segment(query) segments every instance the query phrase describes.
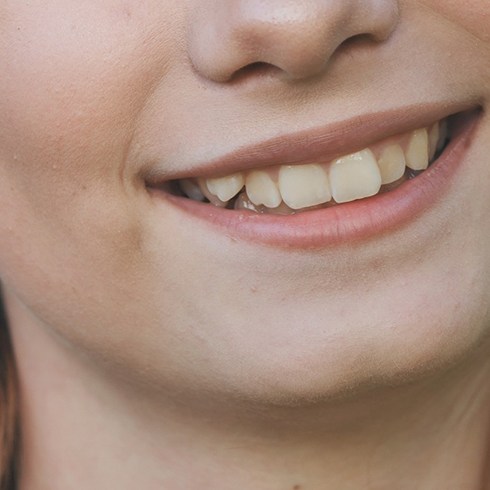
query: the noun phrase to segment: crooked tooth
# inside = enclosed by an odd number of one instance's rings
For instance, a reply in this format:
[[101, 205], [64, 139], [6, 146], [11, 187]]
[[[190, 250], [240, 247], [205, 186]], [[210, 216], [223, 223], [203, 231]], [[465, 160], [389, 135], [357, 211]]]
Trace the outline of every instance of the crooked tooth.
[[401, 179], [405, 173], [407, 167], [415, 173], [426, 169], [437, 152], [444, 144], [447, 137], [446, 120], [435, 124], [428, 129], [424, 128], [412, 132], [405, 152], [399, 144], [392, 144], [382, 149], [378, 160], [369, 148], [356, 153], [339, 158], [331, 163], [327, 172], [320, 164], [286, 165], [272, 171], [257, 170], [248, 172], [246, 176], [240, 172], [223, 177], [193, 180], [184, 178], [180, 183], [181, 191], [190, 198], [199, 201], [207, 199], [217, 206], [227, 207], [230, 200], [238, 195], [235, 205], [235, 209], [248, 209], [259, 213], [273, 211], [282, 214], [291, 214], [300, 210], [324, 204], [334, 199], [338, 204], [368, 197], [378, 193], [382, 185], [389, 185]]
[[228, 201], [237, 195], [243, 187], [246, 182], [242, 173], [236, 173], [223, 177], [206, 179], [206, 185], [209, 191], [210, 192], [224, 202]]
[[400, 179], [405, 173], [406, 162], [404, 152], [400, 145], [394, 144], [385, 148], [378, 159], [378, 165], [380, 170], [382, 182], [383, 185], [392, 183]]
[[228, 201], [223, 201], [209, 190], [205, 179], [198, 179], [198, 184], [201, 191], [204, 196], [209, 202], [218, 207], [225, 207], [228, 205]]
[[428, 167], [429, 161], [429, 139], [427, 130], [424, 127], [423, 129], [419, 129], [413, 132], [406, 151], [406, 165], [413, 170], [424, 170]]
[[276, 208], [281, 204], [282, 200], [278, 187], [267, 172], [263, 171], [252, 171], [247, 176], [245, 185], [247, 194], [251, 202], [257, 206], [263, 205], [269, 208]]
[[359, 152], [337, 159], [330, 165], [329, 172], [329, 177], [333, 198], [338, 203], [347, 202], [375, 195], [379, 192], [381, 185], [381, 174], [375, 157], [371, 150], [366, 149]]
[[332, 197], [327, 175], [321, 166], [317, 164], [307, 164], [305, 165], [281, 166], [279, 173], [279, 188], [282, 199], [289, 207], [296, 210], [325, 203], [331, 200]]
[[431, 162], [434, 158], [438, 147], [440, 135], [439, 123], [435, 123], [437, 124], [434, 124], [429, 133], [429, 159]]

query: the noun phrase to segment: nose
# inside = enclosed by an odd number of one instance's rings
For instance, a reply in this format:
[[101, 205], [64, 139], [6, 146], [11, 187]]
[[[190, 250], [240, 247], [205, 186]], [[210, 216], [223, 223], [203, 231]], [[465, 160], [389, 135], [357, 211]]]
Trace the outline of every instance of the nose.
[[280, 70], [281, 74], [291, 79], [302, 79], [312, 77], [324, 71], [335, 52], [349, 39], [362, 36], [365, 42], [379, 43], [387, 39], [393, 31], [398, 22], [398, 0], [210, 0], [206, 1], [196, 0], [196, 6], [191, 10], [188, 35], [188, 48], [191, 62], [200, 75], [215, 82], [227, 82], [246, 68], [261, 65]]

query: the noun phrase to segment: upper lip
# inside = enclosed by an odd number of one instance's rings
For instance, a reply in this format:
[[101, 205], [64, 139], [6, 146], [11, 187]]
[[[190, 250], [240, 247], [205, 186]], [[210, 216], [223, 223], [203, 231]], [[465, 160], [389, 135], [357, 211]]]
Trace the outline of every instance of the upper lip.
[[479, 105], [473, 101], [455, 103], [441, 102], [429, 104], [416, 104], [382, 112], [365, 114], [338, 122], [315, 128], [278, 136], [250, 145], [244, 146], [212, 160], [195, 165], [169, 177], [163, 178], [157, 165], [149, 171], [146, 180], [149, 186], [160, 184], [164, 181], [188, 178], [204, 178], [228, 175], [236, 172], [276, 165], [329, 162], [335, 158], [358, 151], [386, 138], [430, 125], [454, 114], [466, 111]]

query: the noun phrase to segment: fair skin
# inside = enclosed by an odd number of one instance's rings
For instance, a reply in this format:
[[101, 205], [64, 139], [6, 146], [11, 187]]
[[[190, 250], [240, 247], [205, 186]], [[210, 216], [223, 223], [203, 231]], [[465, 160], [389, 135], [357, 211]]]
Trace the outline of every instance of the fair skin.
[[[309, 490], [314, 489], [489, 489], [490, 339], [490, 174], [487, 106], [490, 100], [490, 18], [484, 1], [412, 0], [288, 0], [83, 0], [8, 0], [0, 5], [0, 115], [0, 275], [20, 373], [22, 437], [20, 490], [76, 490], [90, 488]], [[443, 170], [427, 178], [435, 197], [419, 210], [408, 197], [424, 173], [399, 190], [409, 217], [358, 234], [364, 208], [352, 206], [354, 218], [339, 210], [349, 234], [332, 225], [335, 209], [323, 209], [320, 224], [337, 232], [312, 239], [309, 227], [286, 234], [288, 215], [277, 220], [281, 240], [269, 241], [265, 216], [254, 215], [253, 234], [232, 217], [229, 225], [214, 225], [204, 215], [153, 191], [148, 183], [156, 173], [161, 181], [214, 176], [210, 163], [246, 147], [310, 130], [336, 135], [338, 157], [356, 151], [355, 122], [378, 117], [362, 148], [399, 133], [419, 128], [454, 113], [479, 108], [476, 129], [462, 142], [450, 183], [441, 185]], [[231, 157], [216, 176], [242, 169]], [[390, 114], [388, 123], [379, 122], [382, 113]]]

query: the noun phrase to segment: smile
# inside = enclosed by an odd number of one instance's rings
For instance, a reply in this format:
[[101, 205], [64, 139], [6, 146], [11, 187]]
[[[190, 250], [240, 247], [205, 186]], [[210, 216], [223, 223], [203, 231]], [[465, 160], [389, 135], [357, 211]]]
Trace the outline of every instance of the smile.
[[311, 163], [299, 165], [282, 165], [235, 173], [221, 177], [213, 177], [205, 179], [182, 179], [175, 183], [174, 188], [182, 195], [194, 200], [229, 209], [249, 210], [256, 213], [267, 214], [282, 214], [286, 215], [366, 198], [392, 189], [425, 170], [437, 159], [449, 140], [447, 120], [445, 119], [427, 128], [421, 128], [410, 133], [398, 136], [351, 154], [339, 157], [328, 163]]
[[[200, 218], [226, 229], [226, 234], [288, 247], [314, 247], [367, 237], [416, 218], [446, 191], [469, 145], [481, 113], [480, 109], [471, 109], [445, 116], [423, 126], [376, 140], [351, 153], [322, 156], [314, 154], [298, 162], [280, 162], [281, 154], [274, 154], [273, 163], [269, 165], [265, 153], [256, 167], [250, 160], [240, 169], [240, 161], [235, 162], [236, 169], [231, 165], [230, 173], [223, 174], [212, 165], [200, 176], [184, 176], [157, 184], [146, 184], [151, 193]], [[368, 132], [365, 138], [373, 139]]]

